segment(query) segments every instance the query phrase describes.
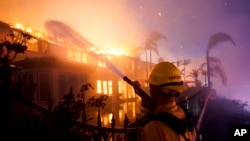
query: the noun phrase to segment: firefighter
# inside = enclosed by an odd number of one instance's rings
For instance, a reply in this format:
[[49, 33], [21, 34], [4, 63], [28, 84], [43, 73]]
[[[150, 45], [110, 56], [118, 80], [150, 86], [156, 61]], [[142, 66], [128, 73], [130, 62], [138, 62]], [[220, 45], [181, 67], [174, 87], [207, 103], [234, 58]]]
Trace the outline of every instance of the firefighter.
[[[176, 66], [169, 62], [162, 62], [155, 65], [151, 71], [148, 81], [150, 90], [150, 94], [152, 102], [154, 106], [153, 115], [157, 118], [153, 118], [143, 127], [141, 137], [142, 141], [191, 141], [193, 132], [192, 127], [188, 126], [186, 123], [187, 116], [185, 110], [181, 106], [177, 105], [176, 101], [176, 97], [180, 95], [185, 89], [185, 88], [181, 79], [180, 71]], [[182, 129], [182, 132], [177, 130]], [[167, 120], [166, 122], [163, 120]]]

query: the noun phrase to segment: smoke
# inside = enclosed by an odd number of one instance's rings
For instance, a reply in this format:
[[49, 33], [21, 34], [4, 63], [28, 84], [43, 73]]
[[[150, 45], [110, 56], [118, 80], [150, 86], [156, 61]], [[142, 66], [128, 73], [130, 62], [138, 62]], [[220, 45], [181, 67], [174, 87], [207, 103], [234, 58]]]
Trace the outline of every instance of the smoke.
[[56, 0], [48, 1], [38, 0], [34, 3], [33, 1], [27, 0], [18, 0], [12, 1], [7, 2], [1, 1], [0, 5], [1, 11], [7, 14], [2, 16], [2, 20], [16, 22], [20, 22], [42, 31], [47, 31], [43, 25], [44, 22], [48, 20], [56, 20], [64, 22], [69, 25], [73, 28], [77, 30], [83, 36], [90, 40], [90, 41], [103, 48], [112, 48], [115, 42], [122, 40], [134, 42], [140, 40], [141, 36], [142, 30], [138, 22], [131, 16], [129, 11], [127, 7], [126, 1], [121, 1], [109, 0], [105, 1], [93, 0], [77, 0], [73, 1], [67, 0]]
[[[220, 59], [223, 67], [228, 78], [228, 82], [226, 86], [222, 85], [219, 79], [215, 78], [213, 78], [213, 82], [214, 82], [213, 86], [217, 91], [217, 93], [224, 97], [235, 99], [240, 99], [244, 101], [250, 101], [250, 96], [248, 95], [250, 92], [250, 76], [249, 72], [250, 68], [248, 60], [249, 60], [248, 52], [250, 51], [249, 49], [240, 43], [235, 47], [233, 45], [229, 43], [223, 43], [219, 45], [220, 47], [215, 50], [211, 52], [211, 56], [213, 56]], [[237, 44], [237, 40], [236, 43]]]
[[[155, 30], [165, 35], [168, 41], [158, 41], [158, 47], [160, 55], [153, 54], [153, 62], [158, 62], [158, 57], [162, 57], [168, 61], [175, 61], [178, 59], [191, 59], [192, 63], [186, 67], [188, 75], [190, 70], [198, 68], [201, 63], [205, 62], [205, 53], [209, 38], [213, 34], [217, 32], [223, 32], [232, 36], [236, 44], [236, 47], [226, 43], [221, 44], [222, 47], [214, 49], [213, 55], [220, 58], [228, 77], [228, 87], [221, 85], [220, 81], [214, 78], [214, 86], [218, 92], [225, 96], [242, 99], [243, 98], [250, 99], [247, 95], [249, 92], [249, 59], [248, 55], [250, 43], [249, 44], [250, 30], [250, 21], [249, 17], [250, 9], [250, 5], [248, 0], [212, 0], [208, 1], [202, 0], [190, 0], [186, 1], [180, 0], [110, 0], [73, 0], [53, 0], [49, 1], [39, 0], [34, 1], [30, 0], [7, 0], [9, 1], [0, 0], [0, 12], [5, 14], [1, 15], [0, 20], [14, 22], [20, 22], [40, 31], [46, 31], [44, 23], [49, 20], [56, 20], [64, 22], [74, 29], [92, 43], [104, 50], [115, 47], [119, 48], [116, 42], [127, 42], [135, 44], [135, 46], [144, 46], [145, 38], [150, 31]], [[145, 60], [145, 54], [141, 54], [141, 59]]]

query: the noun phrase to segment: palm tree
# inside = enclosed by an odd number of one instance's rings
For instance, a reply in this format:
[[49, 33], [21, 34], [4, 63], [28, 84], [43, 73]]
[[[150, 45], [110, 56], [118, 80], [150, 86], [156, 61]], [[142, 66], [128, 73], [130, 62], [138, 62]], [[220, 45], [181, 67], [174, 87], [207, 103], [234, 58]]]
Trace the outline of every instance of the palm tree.
[[[213, 57], [209, 57], [210, 64], [209, 68], [210, 66], [210, 78], [211, 76], [214, 77], [219, 77], [221, 80], [223, 85], [226, 85], [227, 79], [226, 73], [225, 72], [222, 66], [221, 61], [217, 58]], [[205, 84], [207, 80], [206, 79], [208, 75], [208, 74], [207, 70], [204, 70], [204, 66], [208, 65], [206, 64], [208, 63], [205, 63], [201, 64], [201, 65], [199, 69], [201, 72], [201, 74], [205, 76]], [[211, 83], [210, 81], [210, 85], [211, 87]]]
[[[227, 80], [225, 73], [222, 68], [220, 60], [214, 57], [210, 57], [209, 54], [210, 50], [219, 46], [216, 46], [217, 43], [225, 41], [231, 41], [234, 46], [235, 44], [232, 38], [227, 34], [221, 32], [217, 32], [219, 33], [216, 33], [211, 36], [210, 37], [207, 48], [206, 53], [206, 59], [207, 73], [208, 89], [208, 93], [212, 92], [211, 91], [211, 85], [210, 76], [220, 76], [223, 84], [225, 85]], [[198, 119], [197, 126], [198, 131], [200, 128], [201, 123], [204, 116], [205, 110], [207, 106], [209, 99], [211, 95], [208, 95], [206, 98], [205, 102], [201, 110], [200, 115]], [[206, 73], [204, 70], [204, 74]], [[203, 66], [205, 65], [200, 65]]]
[[190, 64], [191, 63], [191, 59], [184, 59], [183, 61], [182, 59], [183, 70], [182, 68], [181, 73], [183, 76], [184, 80], [182, 81], [185, 81], [185, 77], [186, 65]]
[[192, 70], [188, 76], [189, 77], [195, 78], [194, 79], [195, 85], [196, 87], [199, 86], [199, 79], [198, 81], [199, 74], [199, 69], [192, 69]]
[[[223, 69], [220, 67], [220, 63], [218, 63], [218, 59], [214, 58], [215, 57], [210, 57], [209, 54], [210, 50], [215, 48], [217, 43], [225, 41], [231, 41], [234, 46], [235, 44], [232, 38], [227, 34], [221, 32], [217, 32], [219, 33], [216, 33], [211, 36], [210, 37], [207, 48], [206, 53], [207, 70], [208, 82], [208, 89], [211, 90], [211, 84], [210, 77], [212, 73], [215, 74], [213, 73], [217, 73], [219, 72], [220, 75], [224, 78], [226, 76], [222, 73], [221, 72], [220, 74], [219, 70]], [[225, 79], [221, 81], [225, 84], [226, 79]], [[215, 67], [213, 70], [215, 71], [211, 72], [212, 69], [210, 68]], [[216, 70], [215, 68], [217, 68], [217, 71], [214, 70]], [[212, 63], [214, 64], [211, 64]]]
[[147, 61], [147, 50], [149, 50], [149, 60], [150, 64], [149, 68], [151, 71], [152, 65], [152, 51], [158, 55], [159, 55], [158, 47], [157, 42], [158, 40], [162, 39], [166, 39], [165, 35], [162, 34], [155, 31], [154, 31], [150, 32], [150, 33], [146, 40], [144, 49], [146, 52], [146, 63]]

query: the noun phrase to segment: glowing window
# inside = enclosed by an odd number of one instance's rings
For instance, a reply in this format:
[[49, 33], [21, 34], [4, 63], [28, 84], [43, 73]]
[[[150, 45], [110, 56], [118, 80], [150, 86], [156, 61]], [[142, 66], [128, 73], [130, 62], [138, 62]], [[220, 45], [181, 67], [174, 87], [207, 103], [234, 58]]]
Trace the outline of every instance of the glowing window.
[[103, 120], [102, 121], [104, 126], [108, 126], [110, 122], [109, 121], [108, 117], [107, 116], [103, 116], [102, 118]]
[[82, 58], [81, 57], [81, 53], [79, 52], [75, 52], [75, 61], [80, 62], [81, 62]]
[[107, 81], [103, 81], [103, 92], [104, 94], [108, 94]]
[[112, 90], [112, 81], [110, 80], [106, 81], [108, 80], [102, 80], [104, 81], [100, 80], [97, 80], [97, 92], [98, 94], [102, 93], [103, 94], [107, 94], [111, 95], [113, 91]]
[[102, 67], [106, 67], [106, 65], [104, 61], [105, 60], [99, 59], [98, 62], [98, 66]]
[[122, 86], [121, 81], [118, 81], [118, 93], [122, 93]]
[[106, 67], [106, 64], [103, 60], [103, 67]]
[[97, 88], [96, 86], [97, 90], [97, 93], [102, 93], [102, 81], [101, 80], [97, 80]]
[[131, 93], [133, 98], [137, 97], [136, 96], [134, 89], [133, 88]]
[[108, 94], [112, 94], [112, 81], [110, 79], [108, 82]]
[[74, 54], [73, 51], [69, 50], [67, 52], [67, 58], [71, 60], [75, 59], [74, 58]]
[[127, 98], [128, 90], [128, 86], [126, 85], [122, 85], [123, 93], [123, 97], [126, 98]]
[[84, 52], [82, 55], [82, 61], [83, 63], [87, 63], [87, 56]]
[[102, 67], [102, 63], [99, 59], [98, 64], [99, 65], [97, 66]]
[[128, 91], [128, 98], [134, 98], [135, 96], [135, 95], [134, 91], [132, 87], [129, 86], [127, 87]]

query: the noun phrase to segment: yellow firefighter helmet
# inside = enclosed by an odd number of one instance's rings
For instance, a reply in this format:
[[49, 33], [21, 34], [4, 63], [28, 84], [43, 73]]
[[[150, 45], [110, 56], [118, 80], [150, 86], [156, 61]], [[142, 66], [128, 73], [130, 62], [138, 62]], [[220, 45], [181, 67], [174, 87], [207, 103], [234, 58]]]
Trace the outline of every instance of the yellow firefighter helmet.
[[184, 91], [185, 89], [184, 84], [183, 86], [183, 82], [181, 79], [181, 75], [179, 70], [176, 66], [169, 62], [162, 62], [157, 64], [156, 64], [151, 71], [149, 77], [148, 81], [149, 83], [150, 84], [161, 87], [164, 92], [168, 93], [169, 90], [180, 92], [180, 93]]

